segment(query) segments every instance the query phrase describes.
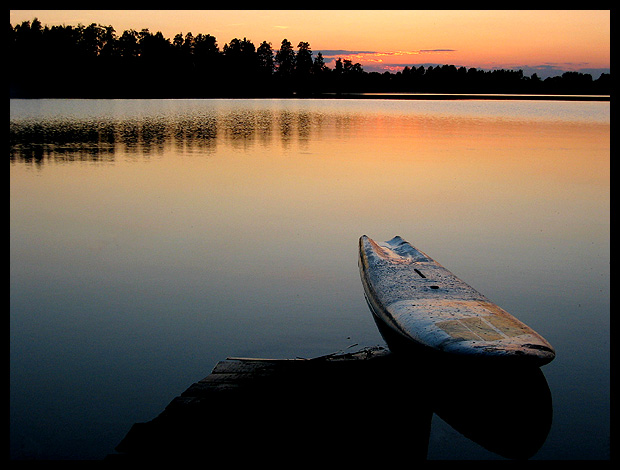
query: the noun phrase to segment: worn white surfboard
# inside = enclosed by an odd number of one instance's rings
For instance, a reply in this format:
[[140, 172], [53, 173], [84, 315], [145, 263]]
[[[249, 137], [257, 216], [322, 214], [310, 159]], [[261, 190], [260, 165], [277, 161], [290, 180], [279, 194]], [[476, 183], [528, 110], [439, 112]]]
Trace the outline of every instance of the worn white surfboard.
[[378, 243], [364, 235], [359, 240], [359, 267], [366, 298], [373, 314], [381, 320], [397, 338], [406, 344], [410, 342], [453, 355], [487, 358], [502, 358], [513, 362], [543, 365], [554, 359], [555, 352], [551, 345], [539, 334], [492, 302], [431, 258], [398, 236], [386, 242]]

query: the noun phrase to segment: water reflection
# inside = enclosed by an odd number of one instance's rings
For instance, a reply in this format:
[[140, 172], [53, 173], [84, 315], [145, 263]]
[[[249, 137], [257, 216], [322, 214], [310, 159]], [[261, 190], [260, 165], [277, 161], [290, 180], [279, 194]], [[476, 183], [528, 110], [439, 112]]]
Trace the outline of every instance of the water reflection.
[[[489, 120], [475, 115], [445, 116], [440, 113], [413, 109], [404, 114], [397, 112], [360, 112], [354, 108], [350, 110], [335, 112], [325, 105], [316, 109], [292, 106], [274, 107], [266, 102], [252, 106], [224, 108], [212, 103], [201, 103], [200, 107], [160, 114], [152, 113], [129, 115], [109, 113], [98, 116], [73, 116], [59, 112], [57, 116], [21, 116], [17, 110], [10, 123], [10, 162], [47, 163], [60, 163], [70, 161], [113, 162], [120, 155], [139, 155], [147, 157], [163, 154], [168, 150], [178, 153], [196, 153], [211, 154], [215, 152], [218, 144], [226, 144], [237, 150], [248, 150], [256, 144], [268, 146], [278, 139], [282, 148], [288, 149], [294, 141], [303, 148], [329, 131], [335, 138], [363, 136], [388, 130], [403, 136], [405, 141], [415, 140], [426, 146], [425, 135], [440, 128], [444, 134], [451, 137], [449, 144], [469, 142], [483, 131], [486, 139], [493, 136], [497, 139], [509, 135], [518, 136], [524, 130], [524, 121]], [[542, 121], [536, 124], [540, 129], [553, 127], [553, 121]]]
[[[12, 162], [45, 163], [59, 163], [71, 161], [112, 162], [120, 155], [141, 155], [146, 156], [161, 155], [169, 147], [182, 152], [214, 152], [215, 140], [218, 134], [218, 123], [214, 116], [199, 118], [186, 118], [175, 120], [150, 119], [107, 121], [46, 120], [40, 121], [10, 121], [10, 158]], [[248, 121], [234, 119], [224, 123], [224, 133], [227, 139], [234, 140], [238, 135], [243, 140], [249, 139], [255, 131]]]
[[[422, 388], [426, 391], [425, 397], [434, 412], [457, 431], [490, 451], [510, 459], [528, 459], [535, 455], [547, 438], [552, 422], [552, 401], [550, 389], [540, 367], [508, 364], [498, 361], [480, 361], [433, 355], [420, 348], [415, 350], [410, 348], [398, 355], [400, 374], [414, 373], [420, 383], [415, 384], [418, 390]], [[373, 314], [373, 318], [381, 334], [389, 345], [395, 345], [394, 332]]]
[[115, 142], [119, 140], [126, 142], [131, 140], [129, 130], [118, 131], [112, 123], [106, 122], [99, 123], [75, 121], [50, 122], [46, 121], [32, 121], [18, 122], [10, 121], [10, 161], [17, 161], [41, 163], [46, 160], [57, 162], [74, 161], [114, 161], [116, 151]]
[[234, 111], [223, 114], [216, 113], [180, 116], [170, 119], [157, 119], [153, 118], [99, 121], [80, 121], [74, 120], [10, 121], [10, 157], [12, 162], [58, 163], [68, 161], [112, 162], [120, 155], [138, 155], [149, 156], [162, 154], [169, 148], [181, 153], [213, 153], [219, 140], [238, 150], [248, 150], [256, 144], [269, 145], [276, 136], [286, 148], [292, 141], [307, 142], [312, 134], [331, 124], [331, 119], [327, 123], [321, 116], [306, 112], [298, 113], [286, 110], [276, 113], [265, 110], [254, 112]]
[[437, 369], [428, 377], [435, 382], [429, 390], [433, 395], [434, 412], [457, 431], [486, 449], [503, 457], [514, 459], [528, 459], [534, 456], [546, 441], [552, 422], [552, 402], [551, 393], [543, 372], [537, 367], [504, 367], [497, 365], [470, 367], [464, 367], [460, 364], [454, 363], [442, 369]]
[[[23, 457], [100, 458], [111, 451], [134, 422], [150, 420], [178, 393], [228, 355], [259, 357], [315, 357], [356, 344], [373, 345], [381, 340], [367, 312], [357, 270], [355, 246], [360, 233], [371, 232], [386, 239], [396, 233], [408, 234], [460, 277], [535, 328], [565, 353], [543, 370], [554, 396], [553, 429], [536, 458], [608, 458], [609, 360], [609, 103], [409, 102], [338, 100], [11, 100], [11, 453]], [[543, 427], [532, 417], [515, 427], [502, 417], [537, 380], [488, 381], [482, 376], [457, 382], [446, 377], [443, 393], [455, 399], [467, 417], [437, 408], [436, 413], [459, 429], [477, 419], [483, 426], [472, 437], [494, 428], [522, 440]], [[374, 388], [392, 427], [381, 425], [375, 433], [345, 417], [326, 437], [336, 440], [344, 434], [355, 434], [358, 444], [390, 439], [401, 430], [398, 417], [407, 424], [417, 391], [413, 382], [405, 394]], [[452, 458], [471, 444], [434, 420], [428, 458]], [[424, 362], [411, 361], [406, 377], [431, 386], [428, 376], [418, 374]], [[362, 410], [369, 395], [358, 392], [354, 400]], [[504, 402], [497, 391], [515, 395]], [[445, 428], [451, 437], [440, 442]]]

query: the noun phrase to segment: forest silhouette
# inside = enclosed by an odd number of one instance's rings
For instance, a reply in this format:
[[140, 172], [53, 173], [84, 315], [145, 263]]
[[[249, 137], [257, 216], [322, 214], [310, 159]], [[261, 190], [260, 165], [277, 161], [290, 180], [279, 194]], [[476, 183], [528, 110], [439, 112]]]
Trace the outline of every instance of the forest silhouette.
[[235, 38], [220, 48], [215, 37], [209, 34], [178, 33], [171, 41], [160, 32], [126, 30], [119, 36], [113, 27], [96, 24], [71, 26], [63, 25], [45, 26], [36, 18], [10, 27], [9, 51], [10, 67], [10, 98], [180, 98], [324, 96], [328, 94], [361, 93], [452, 93], [553, 94], [608, 95], [611, 89], [610, 74], [604, 73], [595, 81], [589, 73], [569, 72], [542, 80], [536, 73], [529, 77], [524, 75], [522, 70], [483, 70], [452, 65], [407, 67], [398, 72], [366, 72], [360, 64], [339, 57], [332, 68], [327, 66], [321, 52], [314, 55], [308, 42], [298, 42], [296, 51], [291, 41], [283, 39], [278, 50], [265, 40], [256, 47], [251, 40]]

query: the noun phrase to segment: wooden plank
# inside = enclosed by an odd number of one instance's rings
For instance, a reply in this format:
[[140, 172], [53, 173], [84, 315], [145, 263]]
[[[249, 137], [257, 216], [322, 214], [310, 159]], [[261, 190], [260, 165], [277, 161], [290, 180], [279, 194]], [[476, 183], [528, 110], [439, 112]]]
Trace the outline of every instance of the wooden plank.
[[[115, 458], [142, 461], [180, 460], [203, 461], [205, 457], [230, 460], [237, 464], [257, 465], [261, 463], [295, 465], [299, 463], [357, 465], [375, 461], [400, 463], [404, 452], [409, 460], [425, 460], [433, 412], [466, 436], [493, 451], [512, 458], [526, 458], [534, 454], [544, 441], [551, 423], [551, 394], [539, 368], [516, 368], [478, 365], [465, 367], [459, 362], [444, 361], [424, 354], [400, 356], [382, 348], [367, 348], [353, 353], [328, 355], [307, 360], [228, 360], [219, 362], [213, 370], [218, 371], [193, 384], [179, 396], [174, 398], [161, 414], [147, 423], [136, 423], [117, 447]], [[234, 370], [240, 373], [221, 372]]]
[[[376, 396], [393, 396], [396, 392], [394, 381], [401, 374], [393, 374], [390, 350], [378, 347], [345, 354], [334, 354], [310, 359], [276, 360], [245, 358], [220, 361], [210, 375], [193, 384], [169, 404], [161, 414], [149, 422], [133, 426], [117, 448], [118, 454], [130, 459], [148, 460], [180, 455], [191, 456], [205, 452], [217, 455], [234, 455], [239, 458], [264, 455], [267, 448], [272, 456], [276, 448], [275, 459], [291, 459], [320, 457], [321, 462], [341, 458], [350, 464], [353, 455], [362, 455], [372, 448], [359, 444], [366, 439], [365, 433], [381, 428], [390, 420], [382, 403]], [[423, 459], [426, 454], [431, 413], [424, 400], [420, 399], [420, 405], [409, 411], [407, 446], [414, 458]]]

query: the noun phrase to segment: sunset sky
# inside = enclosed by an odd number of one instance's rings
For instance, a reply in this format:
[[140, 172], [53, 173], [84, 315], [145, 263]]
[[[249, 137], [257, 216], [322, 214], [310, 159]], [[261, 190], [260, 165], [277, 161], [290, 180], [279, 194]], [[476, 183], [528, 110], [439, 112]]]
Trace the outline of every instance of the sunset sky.
[[275, 51], [285, 37], [296, 47], [300, 41], [309, 42], [313, 52], [322, 51], [328, 65], [337, 57], [347, 58], [362, 65], [365, 71], [397, 71], [408, 65], [450, 64], [491, 70], [495, 68], [522, 69], [527, 76], [535, 72], [543, 78], [570, 70], [591, 73], [595, 79], [602, 72], [610, 72], [610, 10], [460, 10], [148, 10], [10, 10], [10, 21], [12, 25], [37, 17], [45, 25], [87, 25], [94, 23], [113, 26], [118, 35], [129, 29], [139, 30], [147, 28], [153, 33], [160, 31], [171, 40], [177, 33], [210, 34], [216, 37], [220, 49], [233, 38], [247, 38], [257, 46], [263, 41], [271, 42]]

